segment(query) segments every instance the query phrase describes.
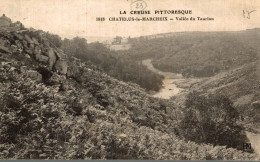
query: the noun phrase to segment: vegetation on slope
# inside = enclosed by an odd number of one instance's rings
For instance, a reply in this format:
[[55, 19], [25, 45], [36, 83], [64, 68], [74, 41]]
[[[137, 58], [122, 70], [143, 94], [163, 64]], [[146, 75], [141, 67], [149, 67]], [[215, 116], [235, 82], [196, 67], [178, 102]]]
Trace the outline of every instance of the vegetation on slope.
[[260, 33], [257, 29], [252, 31], [234, 32], [214, 32], [210, 33], [198, 32], [176, 33], [175, 35], [163, 38], [152, 39], [148, 40], [142, 37], [134, 39], [131, 42], [133, 46], [128, 53], [134, 58], [138, 59], [149, 58], [153, 58], [153, 65], [160, 70], [178, 73], [181, 73], [185, 76], [205, 77], [212, 76], [221, 71], [230, 69], [253, 61], [257, 59], [258, 48], [256, 41], [260, 41], [256, 35]]
[[139, 62], [139, 63], [131, 58], [125, 55], [121, 52], [117, 53], [113, 51], [111, 51], [102, 44], [97, 42], [93, 43], [87, 44], [87, 40], [83, 38], [76, 37], [70, 40], [66, 39], [62, 41], [60, 37], [56, 35], [52, 34], [46, 33], [46, 37], [57, 47], [61, 47], [65, 53], [69, 55], [69, 57], [73, 56], [77, 58], [81, 59], [81, 61], [90, 62], [95, 65], [100, 69], [101, 69], [108, 74], [120, 80], [127, 82], [132, 82], [138, 84], [142, 87], [149, 91], [158, 91], [162, 86], [162, 82], [163, 76], [161, 76], [148, 70], [148, 69]]
[[259, 94], [260, 89], [259, 84], [260, 84], [259, 71], [259, 60], [255, 61], [225, 72], [222, 72], [212, 77], [204, 79], [203, 81], [193, 85], [192, 89], [199, 91], [204, 94], [216, 94], [228, 96], [233, 102], [241, 117], [242, 122], [249, 124], [253, 124], [255, 128], [259, 127], [259, 113], [258, 113], [260, 105], [259, 102], [260, 92]]
[[66, 92], [56, 86], [47, 86], [42, 83], [38, 83], [25, 76], [16, 72], [12, 72], [1, 69], [1, 109], [0, 114], [1, 150], [0, 159], [16, 158], [21, 159], [131, 159], [188, 159], [223, 159], [236, 160], [255, 159], [255, 154], [243, 153], [234, 149], [203, 144], [197, 144], [193, 142], [185, 142], [174, 135], [174, 126], [178, 119], [178, 110], [173, 110], [172, 115], [175, 114], [173, 118], [165, 113], [165, 109], [169, 109], [167, 104], [156, 99], [148, 97], [138, 86], [126, 84], [101, 73], [88, 68], [85, 69], [81, 79], [82, 85], [72, 79], [68, 79], [70, 87]]

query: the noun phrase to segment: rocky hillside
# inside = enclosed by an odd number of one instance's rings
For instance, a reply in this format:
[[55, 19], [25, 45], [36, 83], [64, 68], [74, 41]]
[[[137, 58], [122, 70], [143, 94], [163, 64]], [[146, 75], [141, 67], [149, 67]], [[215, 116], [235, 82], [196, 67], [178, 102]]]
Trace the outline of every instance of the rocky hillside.
[[63, 51], [57, 48], [44, 37], [44, 33], [30, 29], [26, 29], [20, 23], [0, 29], [0, 147], [0, 159], [164, 159], [179, 160], [200, 159], [250, 160], [257, 159], [256, 155], [221, 146], [215, 146], [185, 141], [176, 136], [174, 127], [182, 113], [178, 108], [172, 107], [172, 103], [154, 98], [146, 94], [144, 90], [137, 85], [120, 81], [109, 76], [95, 69], [93, 65], [87, 64], [75, 58], [67, 59]]

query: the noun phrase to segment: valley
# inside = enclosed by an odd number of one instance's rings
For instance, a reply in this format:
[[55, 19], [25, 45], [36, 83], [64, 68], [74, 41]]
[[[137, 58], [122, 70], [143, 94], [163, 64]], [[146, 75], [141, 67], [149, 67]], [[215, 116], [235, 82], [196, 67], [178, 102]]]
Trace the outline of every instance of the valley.
[[[104, 44], [96, 42], [88, 44], [85, 38], [62, 39], [57, 35], [42, 31], [25, 28], [20, 22], [13, 23], [8, 18], [10, 25], [1, 27], [0, 36], [0, 159], [126, 159], [159, 160], [259, 160], [259, 136], [251, 133], [259, 121], [258, 68], [257, 51], [256, 44], [250, 42], [253, 38], [251, 32], [245, 32], [250, 46], [238, 41], [232, 42], [238, 36], [232, 32], [228, 37], [224, 34], [206, 33], [201, 34], [195, 33], [175, 34], [171, 37], [152, 40], [142, 38], [130, 40], [131, 48], [125, 51], [110, 51]], [[255, 151], [244, 151], [242, 147], [243, 142], [251, 142]]]

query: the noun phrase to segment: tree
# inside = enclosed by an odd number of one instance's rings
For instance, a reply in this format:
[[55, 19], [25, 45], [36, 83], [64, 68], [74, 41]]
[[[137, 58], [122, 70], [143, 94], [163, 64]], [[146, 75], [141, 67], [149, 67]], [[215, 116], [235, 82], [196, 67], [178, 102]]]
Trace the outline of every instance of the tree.
[[246, 138], [242, 127], [236, 124], [237, 120], [239, 116], [237, 110], [233, 106], [232, 101], [228, 98], [224, 96], [220, 95], [200, 96], [198, 92], [193, 92], [188, 95], [185, 103], [184, 116], [180, 123], [179, 128], [180, 135], [187, 139], [200, 143], [210, 143], [214, 145], [227, 145], [225, 146], [241, 149], [241, 143], [245, 142]]

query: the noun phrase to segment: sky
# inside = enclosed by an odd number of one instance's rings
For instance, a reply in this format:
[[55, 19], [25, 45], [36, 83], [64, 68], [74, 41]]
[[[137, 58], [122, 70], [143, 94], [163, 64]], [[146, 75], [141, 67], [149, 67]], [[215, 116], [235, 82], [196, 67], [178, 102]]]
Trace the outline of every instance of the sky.
[[[0, 14], [4, 13], [15, 22], [16, 21], [20, 21], [27, 27], [32, 27], [36, 29], [40, 29], [53, 33], [58, 34], [63, 37], [71, 38], [76, 36], [85, 37], [99, 37], [130, 36], [132, 37], [137, 36], [171, 32], [192, 31], [234, 31], [260, 27], [260, 0], [201, 0], [197, 1], [191, 0], [143, 0], [147, 5], [145, 10], [149, 10], [153, 13], [156, 10], [192, 10], [192, 15], [184, 15], [187, 17], [213, 17], [215, 21], [168, 21], [164, 22], [160, 21], [146, 22], [118, 22], [108, 21], [109, 17], [132, 17], [143, 17], [166, 16], [164, 15], [132, 15], [128, 13], [131, 11], [131, 5], [134, 0], [0, 0]], [[243, 17], [243, 11], [250, 11], [257, 10], [250, 14], [250, 19]], [[102, 22], [96, 21], [96, 17], [105, 17], [107, 20]], [[175, 19], [175, 16], [182, 17], [183, 15], [165, 15]], [[126, 11], [127, 15], [120, 15], [119, 11]]]

